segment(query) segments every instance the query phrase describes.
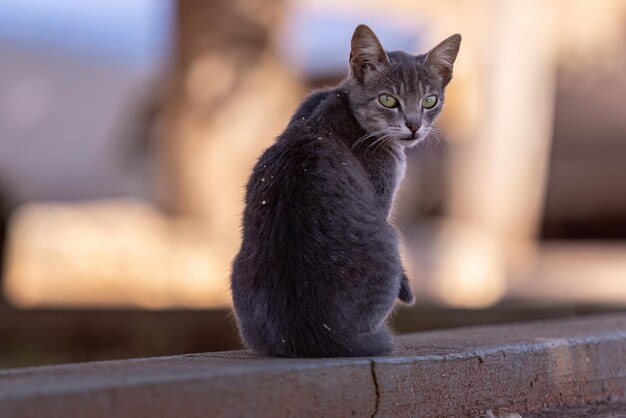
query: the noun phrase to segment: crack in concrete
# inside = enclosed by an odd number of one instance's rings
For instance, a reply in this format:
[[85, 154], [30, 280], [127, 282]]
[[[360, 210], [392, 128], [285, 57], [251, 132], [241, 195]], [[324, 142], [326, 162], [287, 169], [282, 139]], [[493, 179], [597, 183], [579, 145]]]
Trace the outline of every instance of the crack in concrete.
[[380, 400], [380, 392], [375, 369], [375, 364], [376, 364], [374, 360], [370, 360], [370, 366], [371, 374], [375, 390], [375, 407], [374, 411], [371, 416], [371, 418], [377, 417], [379, 408]]

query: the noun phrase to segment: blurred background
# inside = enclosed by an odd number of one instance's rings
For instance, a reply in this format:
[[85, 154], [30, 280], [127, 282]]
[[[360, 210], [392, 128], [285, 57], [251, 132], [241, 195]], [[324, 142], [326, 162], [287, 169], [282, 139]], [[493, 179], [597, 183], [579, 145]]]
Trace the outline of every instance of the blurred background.
[[626, 309], [626, 1], [618, 0], [357, 0], [149, 0], [90, 2], [75, 0], [0, 0], [0, 234], [2, 238], [0, 317], [0, 368], [66, 362], [232, 349], [239, 347], [234, 318], [229, 313], [229, 269], [239, 244], [239, 223], [245, 182], [257, 157], [283, 129], [293, 111], [309, 90], [335, 83], [346, 75], [351, 33], [359, 22], [372, 26], [386, 48], [423, 53], [452, 33], [462, 33], [463, 41], [437, 135], [409, 152], [409, 171], [399, 198], [396, 221], [405, 238], [403, 255], [418, 301], [414, 308], [399, 307], [391, 322], [398, 332], [497, 322], [568, 316]]

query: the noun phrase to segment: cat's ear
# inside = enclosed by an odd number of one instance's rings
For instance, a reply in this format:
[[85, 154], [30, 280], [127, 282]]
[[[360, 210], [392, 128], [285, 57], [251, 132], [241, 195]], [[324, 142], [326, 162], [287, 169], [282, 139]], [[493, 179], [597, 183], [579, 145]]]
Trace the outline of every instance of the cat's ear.
[[357, 26], [352, 37], [351, 43], [350, 62], [351, 75], [361, 82], [368, 73], [382, 70], [389, 62], [387, 55], [378, 39], [374, 33], [368, 26], [362, 24]]
[[437, 45], [426, 54], [425, 64], [432, 67], [442, 77], [445, 87], [451, 79], [452, 75], [453, 65], [459, 51], [461, 40], [461, 35], [457, 34], [454, 34]]

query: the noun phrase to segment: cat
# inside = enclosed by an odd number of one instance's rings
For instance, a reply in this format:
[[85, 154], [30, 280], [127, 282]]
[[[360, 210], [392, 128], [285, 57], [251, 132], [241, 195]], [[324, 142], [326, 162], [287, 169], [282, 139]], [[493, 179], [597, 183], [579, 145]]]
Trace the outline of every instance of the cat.
[[314, 92], [305, 99], [275, 143], [259, 159], [247, 184], [241, 248], [233, 263], [231, 286], [234, 309], [243, 343], [261, 355], [284, 357], [319, 357], [376, 356], [390, 353], [393, 347], [386, 321], [396, 299], [412, 304], [414, 297], [400, 259], [398, 234], [389, 221], [393, 200], [406, 168], [405, 148], [414, 146], [426, 137], [443, 104], [445, 88], [452, 78], [453, 65], [460, 47], [461, 35], [453, 35], [425, 54], [415, 56], [402, 51], [385, 51], [373, 31], [365, 25], [358, 25], [352, 37], [348, 76], [335, 87]]

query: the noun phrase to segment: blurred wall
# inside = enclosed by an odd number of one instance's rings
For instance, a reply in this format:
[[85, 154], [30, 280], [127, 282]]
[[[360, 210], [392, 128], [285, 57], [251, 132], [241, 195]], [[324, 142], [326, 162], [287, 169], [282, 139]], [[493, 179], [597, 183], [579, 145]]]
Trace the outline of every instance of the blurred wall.
[[[254, 161], [281, 131], [308, 89], [336, 81], [345, 75], [350, 35], [357, 22], [370, 23], [387, 48], [423, 52], [454, 32], [461, 32], [464, 39], [436, 134], [411, 152], [409, 174], [399, 198], [398, 223], [407, 238], [405, 257], [417, 293], [426, 301], [481, 308], [521, 293], [532, 299], [542, 293], [537, 277], [567, 277], [575, 273], [619, 279], [619, 265], [612, 261], [609, 275], [602, 276], [600, 268], [623, 253], [617, 246], [606, 252], [593, 244], [571, 253], [584, 260], [584, 269], [561, 262], [567, 241], [556, 241], [558, 257], [540, 239], [612, 238], [618, 247], [625, 236], [622, 168], [624, 164], [624, 59], [625, 2], [612, 0], [532, 1], [513, 0], [359, 1], [334, 2], [327, 0], [210, 2], [195, 0], [127, 3], [117, 0], [102, 5], [102, 14], [75, 0], [52, 0], [41, 13], [33, 1], [13, 1], [0, 14], [0, 22], [20, 22], [0, 27], [0, 53], [10, 58], [0, 71], [0, 193], [11, 208], [22, 202], [10, 220], [4, 287], [12, 302], [20, 306], [79, 306], [202, 307], [229, 304], [228, 279], [231, 261], [238, 248], [244, 186]], [[598, 285], [609, 298], [622, 298], [609, 281]], [[554, 297], [575, 297], [558, 291], [570, 284], [553, 278]], [[137, 32], [127, 30], [136, 20], [153, 22]], [[37, 10], [33, 19], [19, 10]], [[49, 24], [53, 30], [33, 36]], [[84, 15], [94, 20], [92, 25], [84, 24]]]

